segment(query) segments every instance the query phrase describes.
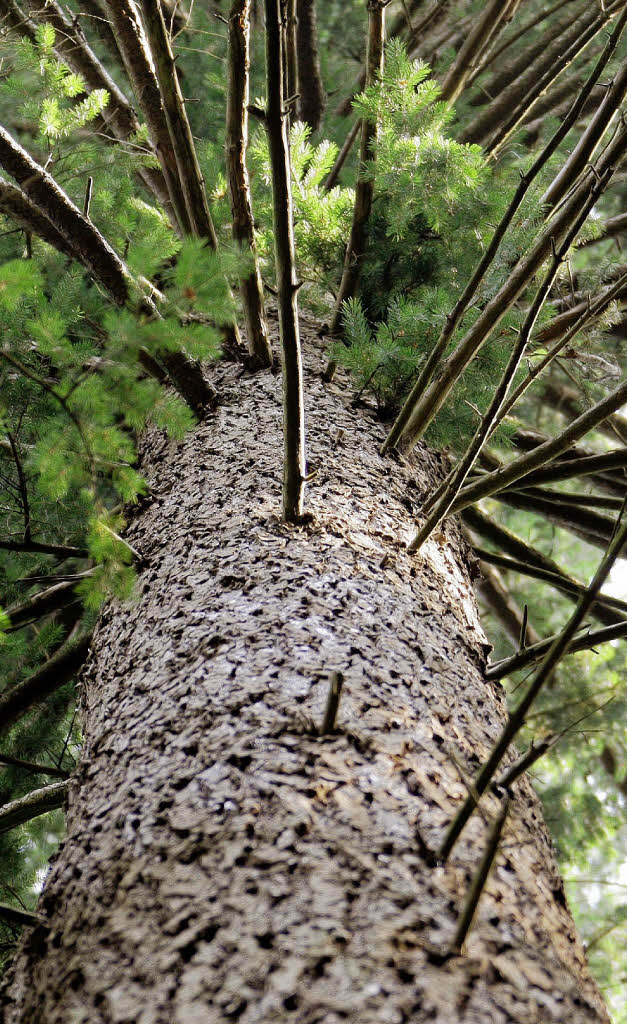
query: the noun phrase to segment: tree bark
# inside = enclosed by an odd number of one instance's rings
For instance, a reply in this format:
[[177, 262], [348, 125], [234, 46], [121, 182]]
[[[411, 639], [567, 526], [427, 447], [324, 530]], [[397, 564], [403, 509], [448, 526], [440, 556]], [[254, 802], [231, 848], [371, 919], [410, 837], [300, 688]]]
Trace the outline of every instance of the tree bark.
[[316, 12], [316, 0], [297, 0], [296, 47], [298, 74], [298, 118], [315, 130], [320, 126], [326, 103], [326, 98], [320, 65]]
[[[345, 254], [343, 270], [334, 310], [329, 329], [331, 334], [341, 332], [343, 303], [355, 295], [358, 287], [361, 268], [367, 245], [367, 232], [374, 196], [374, 180], [364, 174], [371, 168], [376, 156], [375, 150], [378, 132], [377, 124], [363, 117], [361, 124], [359, 163], [359, 172], [355, 190], [355, 197], [351, 230]], [[367, 0], [368, 22], [368, 37], [365, 87], [374, 84], [383, 71], [384, 63], [385, 28], [385, 4], [380, 0]]]
[[285, 52], [285, 31], [284, 12], [280, 0], [265, 0], [266, 38], [266, 79], [267, 109], [265, 115], [272, 179], [274, 244], [282, 361], [284, 454], [283, 461], [283, 517], [288, 522], [297, 523], [302, 518], [306, 471], [305, 425], [301, 346], [299, 332], [298, 297], [291, 184], [291, 164], [289, 146], [287, 98], [283, 59]]
[[[463, 951], [444, 959], [487, 844], [489, 825], [475, 814], [446, 866], [432, 868], [423, 860], [415, 829], [435, 848], [466, 793], [453, 758], [471, 775], [499, 736], [506, 716], [501, 689], [484, 679], [486, 648], [455, 524], [416, 561], [404, 549], [413, 527], [405, 502], [408, 486], [423, 495], [439, 481], [440, 461], [420, 444], [405, 463], [379, 457], [383, 431], [372, 414], [350, 407], [349, 389], [324, 388], [312, 324], [305, 368], [319, 471], [310, 501], [314, 521], [298, 528], [281, 523], [277, 457], [281, 444], [281, 384], [270, 371], [244, 377], [234, 363], [215, 369], [222, 408], [178, 445], [156, 431], [145, 439], [142, 467], [150, 482], [149, 503], [130, 521], [129, 538], [147, 557], [133, 605], [109, 604], [101, 615], [83, 685], [84, 751], [69, 793], [68, 833], [40, 899], [41, 924], [28, 931], [1, 996], [5, 1024], [172, 1024], [217, 1022], [318, 1021], [504, 1024], [524, 1021], [609, 1022], [572, 923], [537, 799], [525, 777], [515, 783], [509, 823]], [[332, 678], [344, 680], [334, 734], [318, 736]], [[499, 803], [486, 794], [486, 810], [494, 818]]]
[[259, 367], [272, 366], [273, 358], [268, 338], [262, 280], [256, 250], [252, 204], [247, 161], [249, 84], [250, 76], [250, 0], [233, 0], [229, 16], [228, 81], [226, 120], [226, 162], [232, 214], [232, 230], [234, 241], [250, 254], [251, 269], [240, 281], [242, 302], [246, 318], [248, 351]]

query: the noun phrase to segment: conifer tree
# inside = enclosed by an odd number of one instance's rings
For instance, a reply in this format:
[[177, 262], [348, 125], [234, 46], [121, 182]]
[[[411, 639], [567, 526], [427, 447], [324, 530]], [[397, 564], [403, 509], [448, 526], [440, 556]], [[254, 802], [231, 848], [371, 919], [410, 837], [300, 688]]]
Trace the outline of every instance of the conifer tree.
[[[186, 1021], [569, 1021], [626, 1020], [617, 981], [624, 970], [624, 905], [610, 895], [623, 849], [626, 600], [606, 587], [627, 549], [625, 328], [626, 0], [578, 1], [272, 0], [189, 6], [167, 0], [0, 0], [3, 78], [0, 84], [0, 573], [0, 950], [4, 962], [0, 1006], [5, 1024]], [[582, 894], [567, 890], [590, 953], [591, 970], [569, 908], [559, 867]]]

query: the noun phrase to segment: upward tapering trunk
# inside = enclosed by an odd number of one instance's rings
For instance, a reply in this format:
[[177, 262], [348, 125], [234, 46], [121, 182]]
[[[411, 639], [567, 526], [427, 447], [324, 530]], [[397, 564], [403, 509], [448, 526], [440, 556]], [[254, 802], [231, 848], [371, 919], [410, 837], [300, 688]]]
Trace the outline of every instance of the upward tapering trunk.
[[316, 11], [316, 0], [297, 0], [296, 47], [298, 75], [298, 117], [315, 131], [320, 125], [325, 106], [326, 99], [320, 64]]
[[[420, 445], [407, 465], [378, 456], [383, 430], [374, 417], [350, 406], [350, 394], [321, 382], [322, 363], [309, 340], [306, 367], [314, 457], [320, 469], [309, 501], [314, 520], [298, 528], [280, 523], [281, 385], [271, 371], [245, 377], [235, 363], [217, 367], [215, 383], [222, 397], [221, 410], [178, 445], [156, 432], [144, 442], [143, 468], [151, 484], [147, 503], [132, 521], [128, 537], [144, 556], [136, 603], [122, 608], [113, 602], [102, 612], [83, 686], [84, 751], [70, 794], [68, 833], [40, 900], [41, 924], [27, 934], [2, 995], [3, 1024], [210, 1024], [280, 1021], [396, 1021], [488, 1024], [533, 1021], [591, 1024], [608, 1021], [572, 925], [537, 799], [527, 781], [516, 783], [509, 825], [464, 951], [443, 959], [485, 845], [489, 825], [475, 815], [446, 866], [431, 868], [421, 855], [416, 829], [434, 847], [465, 794], [455, 761], [471, 776], [501, 730], [505, 712], [500, 689], [483, 678], [486, 650], [456, 528], [450, 525], [416, 562], [404, 550], [412, 529], [406, 494], [422, 495], [437, 483], [441, 461]], [[317, 737], [331, 679], [344, 678], [335, 734]], [[492, 816], [498, 804], [490, 796], [484, 809]]]

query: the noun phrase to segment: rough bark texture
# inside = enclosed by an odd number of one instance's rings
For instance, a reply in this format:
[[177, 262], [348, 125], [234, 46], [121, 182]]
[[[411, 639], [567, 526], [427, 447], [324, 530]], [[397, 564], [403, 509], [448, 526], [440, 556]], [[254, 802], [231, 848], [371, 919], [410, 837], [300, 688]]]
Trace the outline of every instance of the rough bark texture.
[[320, 126], [326, 103], [326, 96], [322, 79], [318, 42], [316, 10], [316, 0], [297, 0], [297, 14], [296, 37], [299, 99], [298, 104], [298, 119], [307, 122], [314, 131]]
[[[463, 561], [463, 542], [452, 524], [414, 560], [404, 550], [414, 528], [408, 507], [442, 476], [439, 458], [420, 445], [408, 462], [379, 457], [383, 429], [369, 413], [352, 408], [345, 381], [325, 387], [320, 378], [323, 363], [310, 342], [306, 363], [312, 458], [319, 470], [309, 498], [313, 522], [296, 528], [280, 523], [281, 384], [271, 371], [248, 376], [232, 363], [215, 371], [221, 409], [177, 446], [156, 432], [147, 438], [143, 458], [151, 493], [129, 527], [129, 539], [145, 555], [137, 604], [103, 610], [83, 688], [85, 748], [69, 800], [68, 833], [39, 903], [43, 923], [27, 936], [3, 995], [4, 1024], [197, 1024], [262, 1021], [475, 1024], [590, 1024], [608, 1021], [575, 934], [537, 798], [526, 780], [517, 783], [510, 821], [464, 954], [439, 963], [428, 949], [446, 949], [483, 850], [489, 826], [476, 814], [445, 868], [429, 868], [419, 854], [415, 828], [434, 846], [466, 792], [448, 751], [472, 773], [502, 728], [505, 711], [501, 690], [483, 679], [487, 647]], [[317, 738], [308, 723], [321, 721], [332, 672], [345, 676], [336, 735]]]

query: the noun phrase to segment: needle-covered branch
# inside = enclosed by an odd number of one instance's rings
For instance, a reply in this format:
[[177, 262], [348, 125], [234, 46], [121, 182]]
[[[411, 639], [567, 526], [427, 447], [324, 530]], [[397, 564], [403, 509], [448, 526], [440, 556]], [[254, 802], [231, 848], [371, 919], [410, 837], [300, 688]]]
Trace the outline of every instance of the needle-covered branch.
[[17, 181], [26, 197], [50, 222], [69, 247], [118, 305], [124, 306], [133, 290], [133, 280], [124, 264], [90, 220], [78, 209], [49, 173], [35, 161], [4, 128], [0, 126], [0, 166]]
[[79, 671], [87, 656], [89, 649], [90, 637], [84, 634], [78, 634], [72, 637], [39, 668], [29, 677], [13, 686], [0, 696], [0, 735], [5, 734], [19, 717], [37, 703], [43, 700], [66, 683]]
[[[356, 295], [367, 239], [367, 227], [371, 212], [374, 193], [374, 181], [371, 171], [372, 164], [376, 157], [376, 145], [378, 130], [377, 122], [363, 117], [361, 124], [359, 163], [360, 170], [356, 186], [352, 225], [346, 250], [342, 275], [330, 328], [332, 334], [338, 333], [341, 328], [343, 302]], [[385, 18], [386, 0], [367, 0], [368, 18], [368, 38], [365, 87], [373, 84], [382, 72], [384, 64]]]
[[[31, 13], [38, 21], [48, 23], [54, 28], [56, 36], [54, 50], [85, 83], [89, 91], [106, 90], [110, 99], [104, 112], [95, 119], [94, 126], [107, 141], [124, 142], [138, 133], [140, 126], [131, 104], [89, 45], [77, 22], [70, 20], [56, 0], [47, 0]], [[14, 0], [0, 0], [0, 14], [17, 33], [28, 36], [32, 41], [36, 41], [36, 24]], [[164, 177], [158, 169], [149, 167], [139, 167], [138, 175], [159, 202], [169, 209], [169, 197]]]
[[62, 806], [65, 802], [69, 788], [69, 781], [65, 780], [51, 784], [28, 794], [0, 808], [0, 834], [17, 827], [43, 814]]
[[[556, 667], [570, 649], [584, 619], [627, 541], [627, 521], [621, 523], [622, 515], [617, 520], [614, 536], [587, 590], [580, 598], [575, 609], [565, 627], [553, 640], [545, 657], [518, 705], [509, 715], [501, 734], [488, 759], [474, 781], [474, 793], [468, 796], [446, 832], [438, 853], [438, 859], [443, 862], [447, 860], [454, 846], [475, 808], [477, 797], [480, 798], [490, 784], [502, 760], [524, 724], [528, 713], [544, 686], [552, 676]], [[627, 631], [627, 622], [615, 628]]]
[[283, 42], [285, 27], [282, 21], [280, 0], [265, 0], [267, 99], [266, 124], [272, 173], [273, 213], [277, 288], [283, 371], [283, 424], [284, 446], [283, 495], [283, 518], [289, 522], [298, 522], [302, 517], [306, 470], [303, 386], [298, 311], [298, 283], [296, 275], [290, 164], [283, 58]]
[[256, 364], [262, 367], [270, 367], [273, 360], [264, 308], [263, 287], [256, 251], [251, 194], [246, 156], [248, 137], [248, 115], [250, 64], [250, 0], [234, 0], [229, 15], [228, 79], [226, 119], [227, 126], [226, 145], [227, 175], [231, 202], [233, 239], [244, 249], [248, 251], [252, 264], [249, 272], [241, 278], [240, 287], [246, 320], [249, 352]]
[[[543, 149], [528, 171], [521, 176], [521, 180], [486, 249], [473, 274], [446, 320], [444, 326], [396, 420], [383, 446], [383, 451], [398, 444], [409, 424], [420, 399], [427, 388], [435, 370], [464, 314], [469, 307], [496, 256], [506, 232], [534, 180], [564, 139], [577, 120], [582, 109], [618, 44], [623, 26], [614, 30], [592, 72], [589, 76], [563, 122]], [[411, 435], [406, 442], [411, 446]]]

